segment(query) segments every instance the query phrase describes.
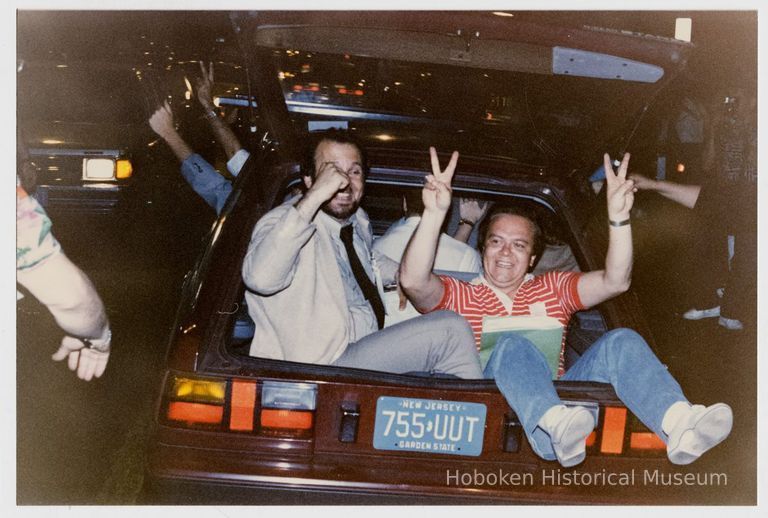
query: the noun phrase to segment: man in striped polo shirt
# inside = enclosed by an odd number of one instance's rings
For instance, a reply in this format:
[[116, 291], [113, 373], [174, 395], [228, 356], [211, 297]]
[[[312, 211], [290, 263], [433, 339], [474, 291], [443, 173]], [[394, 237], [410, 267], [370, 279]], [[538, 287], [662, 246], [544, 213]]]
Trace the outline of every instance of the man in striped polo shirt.
[[[480, 230], [478, 244], [483, 260], [483, 275], [469, 283], [433, 274], [432, 269], [439, 232], [451, 203], [451, 182], [459, 154], [454, 152], [446, 169], [442, 171], [434, 148], [430, 148], [432, 174], [427, 176], [423, 190], [424, 214], [404, 255], [400, 270], [400, 284], [413, 305], [422, 313], [447, 308], [465, 316], [472, 328], [479, 348], [483, 316], [516, 315], [544, 315], [556, 318], [565, 328], [574, 312], [594, 306], [627, 290], [630, 286], [632, 262], [632, 239], [629, 215], [634, 201], [634, 183], [627, 177], [628, 153], [615, 173], [607, 154], [604, 159], [609, 227], [609, 243], [604, 269], [590, 272], [551, 272], [535, 277], [528, 274], [539, 251], [540, 229], [534, 218], [518, 208], [496, 208], [486, 218]], [[730, 406], [720, 403], [707, 407], [689, 404], [678, 384], [656, 357], [640, 335], [629, 329], [616, 329], [605, 334], [565, 373], [563, 366], [563, 338], [557, 377], [564, 380], [610, 382], [619, 397], [636, 416], [666, 442], [668, 457], [674, 464], [688, 464], [727, 437], [733, 425]], [[567, 407], [562, 404], [552, 382], [552, 374], [542, 353], [527, 338], [508, 332], [499, 339], [483, 371], [486, 378], [494, 378], [500, 390], [521, 421], [530, 444], [536, 453], [547, 460], [557, 460], [565, 467], [577, 465], [585, 459], [586, 439], [595, 426], [593, 415], [582, 406]]]

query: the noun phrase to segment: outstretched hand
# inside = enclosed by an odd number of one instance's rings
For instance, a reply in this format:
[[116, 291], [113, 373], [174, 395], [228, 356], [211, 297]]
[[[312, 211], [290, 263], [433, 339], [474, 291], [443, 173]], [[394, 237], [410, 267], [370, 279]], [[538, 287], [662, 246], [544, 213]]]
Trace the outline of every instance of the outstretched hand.
[[53, 361], [59, 361], [67, 359], [68, 366], [71, 371], [75, 371], [78, 377], [85, 381], [89, 381], [93, 378], [98, 378], [103, 374], [106, 368], [110, 353], [108, 342], [105, 347], [98, 349], [85, 347], [85, 344], [80, 339], [69, 336], [64, 336], [62, 340], [60, 348], [52, 356]]
[[628, 178], [633, 181], [634, 185], [637, 190], [653, 190], [655, 186], [656, 181], [645, 176], [637, 173], [631, 173]]
[[197, 99], [205, 110], [210, 110], [214, 109], [212, 93], [214, 80], [214, 71], [213, 62], [209, 62], [207, 69], [204, 63], [201, 61], [199, 62], [201, 74], [196, 80]]
[[630, 157], [630, 153], [625, 153], [621, 163], [615, 173], [609, 156], [606, 152], [604, 155], [604, 164], [606, 180], [606, 186], [607, 206], [609, 219], [616, 221], [621, 221], [629, 218], [630, 211], [634, 202], [634, 194], [637, 190], [635, 183], [632, 179], [627, 178], [628, 165]]
[[432, 173], [425, 178], [425, 183], [422, 193], [422, 200], [427, 211], [434, 211], [447, 212], [451, 205], [452, 194], [451, 183], [456, 167], [459, 156], [457, 151], [453, 152], [448, 164], [444, 170], [441, 169], [437, 153], [434, 147], [429, 147], [430, 153]]
[[173, 114], [167, 99], [151, 116], [148, 122], [150, 126], [159, 136], [164, 138], [170, 134], [176, 131], [174, 123]]

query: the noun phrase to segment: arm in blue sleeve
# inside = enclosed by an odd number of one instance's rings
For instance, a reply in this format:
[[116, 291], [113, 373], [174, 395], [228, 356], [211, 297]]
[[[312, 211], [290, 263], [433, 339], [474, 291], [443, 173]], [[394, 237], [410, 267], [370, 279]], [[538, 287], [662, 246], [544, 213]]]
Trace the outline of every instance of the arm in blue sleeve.
[[186, 158], [182, 163], [181, 168], [182, 175], [196, 193], [202, 197], [218, 214], [221, 210], [226, 202], [232, 189], [231, 183], [225, 178], [209, 163], [198, 154], [195, 153]]

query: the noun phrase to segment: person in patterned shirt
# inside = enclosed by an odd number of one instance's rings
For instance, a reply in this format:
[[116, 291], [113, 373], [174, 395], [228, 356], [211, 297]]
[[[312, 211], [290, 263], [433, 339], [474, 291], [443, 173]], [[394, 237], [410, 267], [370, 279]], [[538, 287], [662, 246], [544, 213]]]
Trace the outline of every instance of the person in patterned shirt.
[[[87, 381], [102, 376], [107, 366], [111, 347], [111, 331], [103, 303], [86, 274], [67, 258], [51, 231], [51, 221], [42, 206], [26, 192], [17, 175], [16, 200], [16, 265], [17, 282], [48, 308], [57, 323], [65, 333], [58, 349], [52, 356], [53, 361], [67, 360], [68, 367], [82, 380]], [[27, 163], [19, 167], [28, 167]]]
[[[596, 305], [626, 291], [631, 286], [632, 242], [630, 215], [636, 189], [632, 180], [627, 178], [628, 153], [615, 173], [608, 156], [604, 156], [609, 227], [609, 243], [604, 269], [590, 272], [551, 272], [535, 277], [529, 273], [541, 248], [539, 243], [541, 231], [535, 219], [521, 209], [496, 207], [486, 218], [481, 228], [478, 243], [483, 259], [483, 275], [469, 283], [431, 273], [439, 232], [451, 203], [451, 183], [459, 153], [454, 152], [445, 170], [441, 169], [435, 148], [430, 148], [432, 174], [427, 176], [422, 193], [425, 207], [420, 223], [405, 252], [399, 274], [400, 285], [414, 306], [421, 312], [450, 309], [466, 317], [472, 328], [479, 349], [483, 316], [518, 315], [538, 315], [554, 317], [566, 328], [573, 313]], [[732, 427], [732, 409], [722, 402], [708, 407], [690, 404], [676, 381], [656, 357], [642, 337], [631, 329], [615, 329], [600, 337], [566, 373], [563, 368], [562, 351], [557, 377], [564, 380], [611, 383], [619, 397], [640, 420], [666, 442], [668, 458], [675, 464], [689, 464], [727, 437]], [[552, 373], [542, 353], [526, 338], [511, 332], [500, 337], [484, 369], [484, 377], [493, 379], [520, 420], [532, 448], [544, 459], [557, 461], [565, 467], [577, 465], [585, 459], [586, 439], [596, 424], [591, 413], [584, 406], [563, 406], [552, 383]]]

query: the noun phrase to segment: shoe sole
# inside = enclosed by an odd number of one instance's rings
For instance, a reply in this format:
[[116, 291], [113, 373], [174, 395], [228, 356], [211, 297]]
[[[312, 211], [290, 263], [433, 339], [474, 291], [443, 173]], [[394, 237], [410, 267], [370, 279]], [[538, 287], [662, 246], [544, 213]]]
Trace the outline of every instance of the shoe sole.
[[586, 439], [594, 429], [595, 425], [594, 419], [591, 413], [587, 410], [583, 410], [572, 415], [563, 434], [564, 437], [574, 437], [566, 444], [553, 445], [558, 462], [564, 467], [571, 467], [579, 464], [586, 458]]
[[722, 327], [728, 330], [737, 331], [743, 330], [744, 326], [741, 322], [737, 321], [739, 323], [728, 323], [723, 321], [722, 317], [720, 317], [718, 324]]
[[[724, 404], [717, 404], [701, 415], [698, 420], [693, 423], [692, 427], [681, 434], [678, 443], [668, 449], [668, 458], [674, 465], [686, 465], [693, 462], [706, 452], [726, 439], [732, 430], [733, 416], [731, 408]], [[678, 446], [684, 438], [690, 438], [693, 433], [693, 440], [689, 445], [689, 449], [683, 449]]]
[[692, 315], [687, 312], [682, 316], [683, 319], [690, 320], [694, 321], [709, 318], [717, 318], [721, 316], [719, 311], [715, 314], [696, 314]]

